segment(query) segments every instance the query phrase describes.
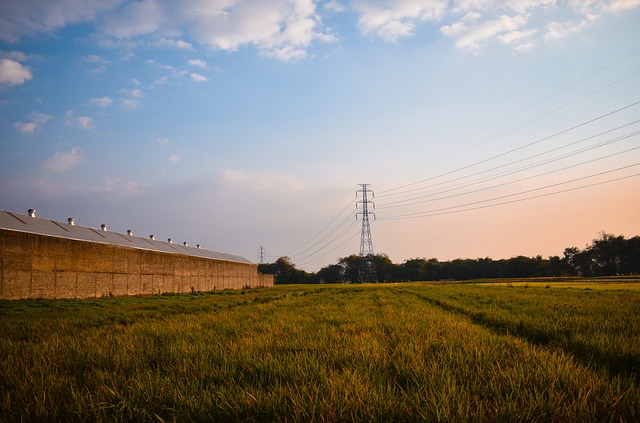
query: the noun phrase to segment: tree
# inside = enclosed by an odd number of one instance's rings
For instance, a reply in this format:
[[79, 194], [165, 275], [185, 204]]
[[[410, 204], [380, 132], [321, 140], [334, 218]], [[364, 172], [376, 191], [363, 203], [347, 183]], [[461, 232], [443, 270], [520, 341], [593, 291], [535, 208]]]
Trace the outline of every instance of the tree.
[[344, 267], [338, 264], [334, 264], [323, 268], [318, 271], [317, 275], [319, 279], [320, 283], [344, 283], [346, 278], [345, 277]]
[[315, 274], [310, 274], [302, 270], [296, 269], [294, 265], [289, 257], [284, 256], [277, 259], [275, 263], [269, 264], [263, 264], [258, 266], [258, 272], [266, 274], [274, 274], [274, 284], [291, 284], [314, 283], [319, 283]]

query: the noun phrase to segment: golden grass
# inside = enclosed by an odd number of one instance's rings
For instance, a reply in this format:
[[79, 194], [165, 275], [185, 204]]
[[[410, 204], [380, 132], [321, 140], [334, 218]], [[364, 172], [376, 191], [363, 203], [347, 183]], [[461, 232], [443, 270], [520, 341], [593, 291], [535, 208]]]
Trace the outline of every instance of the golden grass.
[[0, 302], [0, 421], [329, 421], [632, 421], [640, 419], [640, 391], [638, 384], [640, 295], [636, 292], [528, 289], [523, 287], [415, 284], [337, 286], [293, 286], [235, 292], [77, 301], [30, 301]]

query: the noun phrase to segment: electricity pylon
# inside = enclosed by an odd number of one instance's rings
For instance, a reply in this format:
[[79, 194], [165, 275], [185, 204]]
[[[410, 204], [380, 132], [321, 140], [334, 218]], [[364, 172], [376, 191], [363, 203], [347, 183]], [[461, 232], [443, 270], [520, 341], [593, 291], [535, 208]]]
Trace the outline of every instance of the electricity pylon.
[[361, 205], [363, 210], [356, 212], [356, 220], [358, 215], [362, 215], [361, 239], [360, 248], [360, 252], [361, 264], [359, 274], [359, 282], [377, 282], [377, 277], [375, 267], [373, 260], [374, 252], [370, 227], [369, 215], [373, 215], [375, 220], [375, 213], [369, 211], [369, 206], [375, 209], [375, 204], [367, 198], [369, 193], [374, 197], [374, 192], [368, 189], [369, 184], [359, 184], [362, 188], [355, 192], [357, 197], [363, 198], [357, 201], [356, 208]]

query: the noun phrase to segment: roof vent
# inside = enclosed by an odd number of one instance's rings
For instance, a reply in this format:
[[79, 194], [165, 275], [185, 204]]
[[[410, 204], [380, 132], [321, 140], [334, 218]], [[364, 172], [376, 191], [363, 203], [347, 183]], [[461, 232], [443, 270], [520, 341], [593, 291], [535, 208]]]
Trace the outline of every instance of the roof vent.
[[185, 241], [184, 243], [183, 241], [184, 246], [187, 247], [188, 245], [189, 244]]
[[36, 216], [36, 210], [34, 209], [28, 209], [28, 215], [33, 218], [37, 217]]
[[74, 218], [68, 218], [68, 223], [69, 225], [74, 226], [76, 225], [75, 220]]
[[155, 240], [155, 235], [151, 234], [153, 235], [150, 235], [150, 239], [153, 240]]
[[107, 224], [102, 224], [101, 227], [102, 231], [105, 231], [106, 233], [107, 229]]
[[173, 243], [171, 238], [169, 238], [168, 241], [169, 244], [172, 244]]
[[201, 245], [199, 244], [197, 244], [196, 248], [199, 249], [201, 249]]
[[127, 229], [127, 233], [129, 236], [133, 236], [133, 231], [129, 229], [128, 231]]

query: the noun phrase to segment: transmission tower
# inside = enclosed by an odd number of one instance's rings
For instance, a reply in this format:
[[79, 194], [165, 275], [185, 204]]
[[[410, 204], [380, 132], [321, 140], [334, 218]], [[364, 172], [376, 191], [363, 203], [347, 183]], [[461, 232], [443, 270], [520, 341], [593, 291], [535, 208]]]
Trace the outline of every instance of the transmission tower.
[[264, 264], [264, 248], [265, 247], [261, 246], [259, 248], [259, 264]]
[[361, 264], [359, 274], [360, 282], [377, 282], [377, 277], [373, 260], [374, 252], [370, 227], [369, 216], [373, 215], [375, 220], [375, 214], [369, 211], [369, 206], [375, 209], [375, 204], [369, 199], [368, 194], [374, 197], [374, 192], [368, 189], [370, 184], [358, 184], [362, 188], [356, 191], [356, 196], [362, 199], [357, 201], [356, 206], [357, 210], [362, 205], [362, 211], [356, 212], [356, 220], [360, 214], [362, 218], [360, 252]]

